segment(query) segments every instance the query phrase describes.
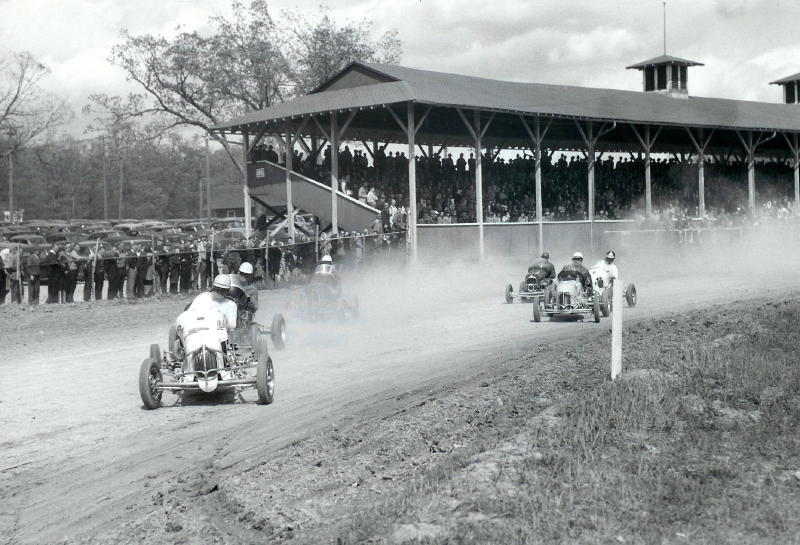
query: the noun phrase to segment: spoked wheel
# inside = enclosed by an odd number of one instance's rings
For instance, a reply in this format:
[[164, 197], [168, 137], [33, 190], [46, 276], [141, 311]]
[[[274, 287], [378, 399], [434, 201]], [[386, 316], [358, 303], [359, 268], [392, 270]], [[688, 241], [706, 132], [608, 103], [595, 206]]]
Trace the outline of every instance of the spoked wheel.
[[507, 304], [512, 304], [513, 302], [513, 288], [511, 284], [507, 284], [505, 288], [505, 299]]
[[533, 297], [533, 318], [535, 322], [541, 322], [541, 297]]
[[594, 320], [595, 324], [600, 322], [601, 314], [600, 303], [599, 298], [595, 296], [593, 299], [593, 312]]
[[603, 291], [600, 304], [601, 312], [603, 317], [608, 317], [612, 308], [611, 294], [611, 290], [612, 289], [608, 288]]
[[628, 285], [626, 291], [626, 297], [627, 303], [629, 307], [635, 307], [637, 298], [635, 285], [632, 283]]
[[286, 336], [286, 325], [282, 314], [279, 313], [274, 315], [270, 331], [271, 338], [276, 349], [281, 349], [285, 346]]
[[140, 369], [139, 378], [139, 388], [141, 397], [145, 407], [150, 410], [159, 408], [161, 405], [162, 391], [157, 389], [156, 384], [162, 381], [162, 375], [159, 363], [155, 360], [151, 358], [147, 358], [143, 362]]
[[258, 347], [258, 356], [256, 380], [256, 384], [259, 400], [263, 404], [271, 404], [274, 399], [275, 381], [273, 364], [271, 359], [268, 354], [267, 349], [266, 339], [262, 339], [263, 343], [260, 341]]

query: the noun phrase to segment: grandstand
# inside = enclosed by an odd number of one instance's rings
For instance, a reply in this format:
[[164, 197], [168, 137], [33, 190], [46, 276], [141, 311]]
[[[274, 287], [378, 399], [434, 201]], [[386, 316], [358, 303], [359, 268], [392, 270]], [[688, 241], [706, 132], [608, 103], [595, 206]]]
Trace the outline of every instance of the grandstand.
[[[486, 243], [497, 246], [525, 237], [535, 249], [553, 238], [591, 246], [605, 230], [616, 230], [636, 205], [632, 196], [642, 195], [644, 218], [650, 221], [659, 211], [652, 206], [676, 194], [683, 213], [705, 220], [709, 203], [715, 215], [735, 213], [732, 196], [718, 186], [706, 187], [706, 179], [730, 181], [747, 199], [742, 208], [751, 215], [756, 213], [756, 172], [776, 204], [791, 199], [791, 179], [794, 175], [794, 201], [800, 200], [799, 159], [800, 109], [794, 103], [775, 104], [689, 96], [687, 83], [688, 67], [701, 64], [666, 55], [628, 67], [643, 71], [643, 92], [501, 81], [356, 61], [309, 94], [212, 127], [218, 133], [243, 136], [248, 161], [256, 161], [258, 148], [265, 138], [277, 139], [294, 152], [286, 155], [287, 170], [303, 170], [340, 191], [341, 174], [360, 175], [349, 159], [340, 169], [340, 153], [323, 158], [325, 146], [340, 150], [344, 142], [361, 142], [370, 156], [372, 174], [391, 196], [407, 200], [411, 218], [421, 219], [410, 222], [408, 236], [414, 257], [419, 244], [433, 248], [462, 240], [467, 248], [473, 240], [483, 257]], [[523, 235], [496, 235], [504, 226], [487, 222], [500, 200], [483, 201], [499, 188], [507, 201], [512, 186], [517, 219], [523, 198], [531, 208]], [[425, 213], [447, 183], [459, 194], [454, 224], [425, 226]], [[448, 178], [451, 158], [437, 156], [446, 148], [473, 148], [474, 164]], [[500, 150], [532, 154], [507, 163], [498, 160]], [[403, 145], [406, 153], [389, 158], [383, 154], [388, 144]], [[291, 201], [291, 183], [286, 183], [287, 214], [302, 204]], [[602, 154], [627, 155], [631, 160], [612, 162]], [[518, 175], [510, 185], [500, 178], [515, 169]], [[309, 157], [303, 165], [294, 165], [301, 150]], [[337, 231], [336, 213], [332, 211], [332, 229]], [[562, 219], [562, 226], [546, 222], [550, 219]], [[572, 154], [570, 162], [561, 156], [562, 152]], [[789, 87], [793, 80], [774, 82]], [[510, 215], [511, 202], [504, 209]]]

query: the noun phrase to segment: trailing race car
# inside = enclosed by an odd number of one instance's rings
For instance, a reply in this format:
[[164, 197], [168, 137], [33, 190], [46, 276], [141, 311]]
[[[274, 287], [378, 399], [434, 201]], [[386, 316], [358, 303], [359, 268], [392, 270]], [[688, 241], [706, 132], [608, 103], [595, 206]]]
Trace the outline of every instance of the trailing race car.
[[552, 278], [548, 278], [546, 271], [539, 269], [533, 269], [526, 274], [525, 279], [520, 283], [519, 290], [515, 295], [511, 284], [507, 284], [505, 291], [505, 299], [508, 304], [512, 304], [515, 299], [520, 299], [521, 302], [531, 302], [538, 297], [548, 301], [553, 292], [553, 282]]
[[[595, 297], [599, 298], [602, 317], [608, 317], [612, 309], [612, 285], [613, 281], [608, 273], [600, 266], [602, 262], [588, 270], [592, 277], [592, 288], [595, 294]], [[635, 285], [631, 283], [623, 288], [623, 296], [626, 300], [629, 307], [635, 307], [637, 295]]]
[[590, 289], [585, 290], [579, 279], [563, 279], [556, 285], [554, 297], [550, 300], [543, 299], [539, 297], [534, 298], [533, 305], [533, 317], [535, 322], [540, 322], [542, 314], [552, 317], [566, 317], [592, 315], [596, 324], [600, 322], [601, 313], [599, 297]]
[[[167, 350], [162, 351], [158, 344], [151, 344], [149, 357], [142, 362], [139, 375], [139, 388], [142, 401], [147, 409], [155, 409], [161, 406], [162, 395], [165, 390], [177, 392], [192, 390], [210, 392], [220, 389], [240, 390], [255, 387], [261, 404], [273, 403], [275, 382], [273, 363], [268, 352], [267, 335], [271, 336], [276, 347], [283, 347], [285, 340], [285, 322], [281, 314], [274, 315], [271, 328], [265, 328], [254, 321], [231, 331], [225, 313], [209, 307], [195, 308], [194, 304], [176, 319], [176, 325], [170, 329]], [[234, 305], [232, 323], [236, 323], [236, 311], [234, 302], [221, 297], [211, 304]], [[213, 298], [212, 292], [206, 292], [197, 298], [207, 295]], [[164, 379], [165, 374], [169, 375], [169, 380]]]
[[341, 317], [354, 317], [358, 315], [359, 301], [357, 295], [346, 296], [342, 294], [341, 283], [329, 256], [324, 256], [317, 267], [308, 284], [294, 293], [291, 299], [292, 308], [299, 311], [308, 313], [313, 319], [326, 315], [337, 315]]

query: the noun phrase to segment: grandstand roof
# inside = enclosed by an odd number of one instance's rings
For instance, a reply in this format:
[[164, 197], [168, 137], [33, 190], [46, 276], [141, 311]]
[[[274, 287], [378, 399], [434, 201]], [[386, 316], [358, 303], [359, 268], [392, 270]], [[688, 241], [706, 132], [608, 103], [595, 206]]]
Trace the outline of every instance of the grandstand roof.
[[682, 64], [688, 66], [705, 66], [701, 63], [667, 55], [661, 55], [661, 56], [645, 61], [626, 67], [628, 69], [639, 69], [662, 64]]
[[[268, 122], [311, 114], [328, 115], [332, 112], [356, 109], [375, 112], [356, 115], [350, 131], [361, 130], [371, 135], [380, 131], [387, 141], [406, 141], [395, 121], [387, 113], [377, 113], [388, 105], [413, 102], [422, 107], [430, 105], [435, 108], [417, 135], [418, 144], [435, 137], [462, 138], [464, 143], [471, 142], [463, 124], [453, 109], [457, 107], [505, 115], [505, 132], [495, 127], [487, 135], [487, 139], [513, 147], [512, 140], [528, 140], [525, 131], [508, 128], [518, 114], [560, 119], [563, 132], [551, 131], [549, 137], [562, 137], [580, 148], [580, 134], [575, 131], [573, 120], [659, 125], [666, 127], [659, 140], [668, 140], [671, 126], [674, 145], [686, 145], [685, 127], [729, 130], [726, 136], [715, 136], [718, 145], [738, 145], [738, 139], [730, 129], [768, 131], [800, 132], [800, 109], [793, 105], [713, 98], [693, 97], [678, 99], [656, 93], [496, 80], [375, 63], [353, 62], [310, 94], [216, 125], [211, 130], [238, 133]], [[608, 137], [620, 144], [636, 144], [635, 136], [618, 130]], [[683, 62], [693, 62], [671, 57], [658, 57], [641, 65], [668, 58]], [[393, 132], [395, 139], [386, 137]], [[457, 145], [452, 139], [449, 145]]]
[[793, 75], [771, 82], [769, 83], [771, 84], [779, 84], [791, 82], [795, 81], [800, 80], [800, 73], [798, 73]]

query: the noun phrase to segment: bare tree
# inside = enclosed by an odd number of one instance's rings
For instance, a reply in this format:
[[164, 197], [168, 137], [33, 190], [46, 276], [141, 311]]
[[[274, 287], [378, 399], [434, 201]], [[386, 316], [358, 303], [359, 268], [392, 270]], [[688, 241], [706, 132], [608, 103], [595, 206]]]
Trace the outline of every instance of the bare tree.
[[[279, 20], [272, 19], [265, 0], [251, 0], [249, 6], [234, 0], [232, 16], [213, 16], [209, 22], [214, 34], [207, 38], [195, 32], [179, 34], [174, 40], [147, 35], [134, 37], [123, 30], [123, 42], [113, 48], [109, 62], [126, 70], [128, 79], [141, 85], [144, 94], [130, 115], [155, 115], [165, 129], [180, 125], [197, 127], [207, 131], [213, 125], [291, 98], [312, 89], [352, 60], [379, 60], [396, 63], [400, 57], [400, 42], [392, 31], [376, 42], [370, 41], [368, 23], [348, 23], [340, 28], [322, 11], [319, 21], [285, 11]], [[224, 148], [241, 173], [245, 170], [240, 152], [234, 150], [223, 135], [211, 134]]]
[[13, 149], [23, 146], [43, 133], [67, 122], [73, 117], [65, 99], [42, 89], [40, 85], [41, 80], [49, 74], [50, 70], [28, 53], [22, 52], [0, 57], [0, 131], [11, 135], [9, 145]]

